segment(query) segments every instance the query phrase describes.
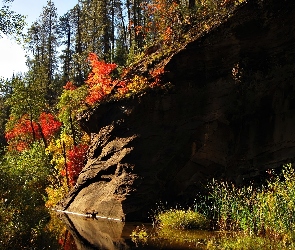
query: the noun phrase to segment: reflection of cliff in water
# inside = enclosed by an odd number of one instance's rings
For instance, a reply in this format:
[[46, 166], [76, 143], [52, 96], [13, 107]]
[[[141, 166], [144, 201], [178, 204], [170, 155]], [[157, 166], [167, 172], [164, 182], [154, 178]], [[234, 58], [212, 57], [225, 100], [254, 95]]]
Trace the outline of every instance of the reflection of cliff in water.
[[109, 220], [99, 219], [88, 219], [84, 217], [69, 215], [64, 215], [63, 219], [67, 227], [75, 240], [76, 246], [78, 250], [92, 250], [96, 249], [107, 250], [114, 250], [118, 249], [122, 250], [126, 249], [130, 249], [126, 244], [122, 238], [122, 234], [124, 226], [123, 222]]
[[[198, 249], [200, 250], [207, 249], [204, 243], [207, 239], [217, 235], [216, 233], [212, 232], [196, 230], [191, 230], [187, 232], [172, 230], [172, 235], [170, 234], [164, 235], [160, 233], [150, 224], [140, 225], [140, 223], [128, 223], [112, 220], [97, 218], [92, 219], [82, 216], [78, 216], [70, 214], [63, 214], [62, 218], [74, 240], [76, 246], [70, 246], [70, 250], [130, 250], [134, 249], [139, 250], [143, 249], [148, 250], [157, 250], [161, 249], [172, 250], [187, 250]], [[130, 237], [136, 228], [140, 229], [141, 227], [145, 229], [148, 235], [145, 239], [140, 240], [140, 238], [134, 239]]]

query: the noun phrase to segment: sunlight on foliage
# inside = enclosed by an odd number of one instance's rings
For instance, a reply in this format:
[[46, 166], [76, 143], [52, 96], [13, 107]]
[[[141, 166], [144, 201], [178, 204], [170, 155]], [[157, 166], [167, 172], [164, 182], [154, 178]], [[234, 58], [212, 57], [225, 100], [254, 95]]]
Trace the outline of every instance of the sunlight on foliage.
[[[47, 207], [54, 207], [57, 203], [60, 200], [69, 192], [70, 188], [74, 186], [77, 180], [78, 176], [84, 165], [86, 158], [86, 152], [88, 148], [89, 136], [85, 133], [79, 140], [74, 143], [74, 139], [72, 135], [69, 135], [64, 131], [57, 140], [52, 140], [46, 149], [46, 153], [52, 157], [51, 163], [54, 167], [56, 171], [54, 175], [50, 177], [51, 181], [51, 185], [46, 188], [46, 190], [48, 197], [46, 204]], [[76, 145], [74, 144], [79, 143]]]
[[147, 244], [148, 239], [149, 235], [149, 234], [147, 230], [144, 226], [139, 227], [138, 225], [132, 232], [130, 236], [132, 241], [137, 245], [135, 246], [139, 246], [139, 244], [143, 245]]
[[290, 163], [284, 167], [281, 175], [276, 175], [271, 171], [269, 171], [270, 179], [267, 184], [258, 189], [251, 186], [238, 188], [232, 184], [225, 182], [218, 182], [214, 181], [209, 187], [210, 191], [211, 207], [207, 207], [211, 210], [211, 217], [217, 222], [217, 226], [221, 230], [242, 231], [250, 236], [258, 236], [272, 240], [279, 241], [285, 246], [294, 244], [295, 236], [294, 232], [295, 228], [295, 220], [294, 216], [295, 206], [295, 172], [291, 165]]
[[[42, 139], [46, 146], [48, 140], [58, 131], [61, 126], [61, 124], [52, 114], [48, 113], [42, 112], [39, 117], [39, 121], [35, 121], [27, 114], [23, 115], [20, 119], [15, 121], [14, 117], [10, 117], [10, 123], [12, 123], [14, 123], [13, 128], [6, 132], [5, 136], [9, 145], [10, 150], [15, 150], [21, 151], [27, 149], [30, 144], [37, 140]], [[11, 124], [8, 126], [12, 126]]]
[[85, 83], [77, 88], [73, 82], [67, 82], [61, 95], [58, 107], [60, 110], [59, 118], [63, 123], [66, 130], [71, 130], [70, 125], [78, 126], [74, 122], [76, 115], [82, 111], [95, 106], [102, 102], [104, 102], [126, 98], [139, 94], [144, 93], [147, 89], [156, 87], [156, 86], [160, 85], [160, 80], [164, 72], [164, 68], [157, 68], [151, 71], [149, 74], [150, 79], [144, 76], [134, 75], [131, 77], [126, 78], [126, 74], [130, 71], [127, 69], [123, 70], [123, 73], [119, 79], [113, 79], [111, 74], [118, 65], [104, 62], [103, 60], [99, 60], [98, 56], [94, 53], [90, 53], [88, 59], [91, 70]]
[[[220, 1], [208, 0], [196, 1], [190, 6], [180, 1], [153, 0], [142, 5], [146, 18], [144, 25], [135, 26], [132, 22], [130, 28], [132, 29], [143, 38], [144, 44], [144, 49], [138, 48], [130, 48], [131, 59], [129, 59], [128, 64], [131, 65], [144, 59], [149, 54], [149, 59], [155, 62], [160, 61], [163, 56], [168, 55], [176, 51], [185, 44], [193, 40], [225, 21], [234, 11], [237, 7], [247, 1], [243, 0], [228, 0]], [[150, 56], [150, 51], [155, 45], [159, 45], [157, 51], [153, 51], [158, 59]]]
[[104, 61], [98, 60], [98, 56], [94, 53], [90, 53], [88, 59], [90, 63], [92, 69], [88, 76], [88, 79], [84, 82], [89, 86], [88, 95], [86, 98], [86, 103], [90, 105], [102, 100], [104, 98], [111, 93], [111, 92], [114, 87], [114, 83], [111, 78], [110, 73], [118, 66], [115, 64], [105, 63]]
[[171, 210], [166, 210], [159, 213], [155, 216], [155, 220], [157, 224], [158, 223], [160, 228], [165, 228], [169, 227], [177, 229], [208, 229], [209, 227], [209, 221], [201, 214], [197, 212], [191, 210], [169, 209]]

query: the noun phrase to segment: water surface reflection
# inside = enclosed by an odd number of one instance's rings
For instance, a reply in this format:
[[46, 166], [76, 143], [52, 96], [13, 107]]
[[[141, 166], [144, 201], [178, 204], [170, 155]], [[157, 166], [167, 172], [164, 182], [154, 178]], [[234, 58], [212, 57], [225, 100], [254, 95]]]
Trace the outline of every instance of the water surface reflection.
[[[145, 224], [144, 226], [140, 223], [126, 223], [122, 222], [97, 218], [93, 219], [63, 213], [62, 218], [71, 236], [67, 235], [68, 242], [64, 242], [64, 246], [63, 249], [72, 250], [76, 249], [79, 250], [114, 250], [137, 249], [176, 249], [180, 250], [191, 249], [205, 249], [205, 242], [212, 233], [213, 232], [199, 231], [187, 231], [185, 232], [176, 230], [171, 232], [159, 232], [150, 224]], [[147, 231], [147, 236], [142, 238], [140, 237], [131, 237], [132, 232], [137, 228], [143, 228]]]

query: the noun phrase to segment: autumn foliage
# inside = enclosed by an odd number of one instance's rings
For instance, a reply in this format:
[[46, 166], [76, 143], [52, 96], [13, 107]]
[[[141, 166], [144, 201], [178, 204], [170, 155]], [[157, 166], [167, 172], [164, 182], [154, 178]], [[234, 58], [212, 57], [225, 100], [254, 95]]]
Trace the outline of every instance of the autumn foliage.
[[100, 61], [95, 53], [90, 53], [88, 58], [90, 65], [92, 68], [91, 72], [89, 73], [88, 78], [85, 82], [89, 87], [89, 93], [85, 101], [90, 105], [102, 100], [105, 97], [109, 94], [110, 94], [115, 85], [115, 83], [111, 78], [110, 73], [118, 66], [115, 64], [111, 64], [103, 62], [105, 61]]
[[49, 139], [52, 135], [54, 135], [56, 131], [58, 131], [62, 124], [62, 123], [57, 120], [52, 114], [43, 112], [42, 114], [41, 112], [39, 119], [39, 123], [41, 127], [43, 135], [44, 135], [45, 139]]
[[63, 88], [66, 90], [75, 90], [77, 87], [70, 81], [69, 80]]
[[9, 144], [9, 147], [11, 150], [14, 149], [18, 151], [22, 151], [28, 148], [29, 144], [33, 142], [40, 139], [47, 140], [51, 138], [59, 129], [61, 127], [62, 123], [57, 120], [52, 114], [44, 112], [40, 114], [38, 121], [34, 121], [30, 118], [28, 114], [23, 115], [20, 119], [16, 121], [15, 126], [4, 135]]
[[162, 41], [165, 43], [170, 43], [173, 39], [175, 35], [180, 27], [179, 26], [183, 21], [182, 14], [180, 10], [182, 5], [177, 1], [155, 0], [151, 2], [143, 5], [142, 7], [148, 18], [144, 26], [140, 27], [137, 27], [137, 31], [140, 28], [147, 36], [152, 35], [160, 41]]
[[65, 176], [67, 175], [70, 186], [74, 186], [78, 178], [78, 176], [84, 165], [86, 158], [86, 154], [88, 147], [88, 145], [84, 144], [80, 144], [76, 146], [66, 152], [66, 157], [67, 155], [66, 162], [66, 167], [67, 169], [62, 170], [62, 175]]
[[[130, 94], [138, 93], [143, 90], [149, 87], [153, 87], [157, 85], [160, 81], [160, 77], [164, 72], [164, 68], [157, 69], [150, 73], [151, 78], [149, 81], [146, 77], [135, 75], [132, 77], [127, 79], [123, 79], [126, 74], [128, 73], [128, 69], [125, 69], [122, 76], [122, 79], [112, 79], [111, 75], [112, 71], [118, 66], [115, 64], [107, 63], [103, 61], [98, 59], [98, 56], [94, 53], [90, 53], [88, 59], [89, 62], [92, 69], [85, 83], [87, 84], [88, 88], [88, 93], [86, 97], [85, 102], [89, 105], [93, 105], [104, 100], [112, 95], [112, 94], [118, 98], [131, 95]], [[72, 83], [68, 83], [63, 87], [67, 90], [73, 90], [74, 88]]]

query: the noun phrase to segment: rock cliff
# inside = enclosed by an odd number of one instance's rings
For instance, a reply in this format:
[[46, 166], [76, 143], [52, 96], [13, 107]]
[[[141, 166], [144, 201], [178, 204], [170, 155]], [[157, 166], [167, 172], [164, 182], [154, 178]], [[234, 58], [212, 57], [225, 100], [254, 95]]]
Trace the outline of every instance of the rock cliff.
[[295, 160], [295, 135], [293, 131], [295, 124], [295, 35], [295, 3], [291, 0], [250, 1], [237, 10], [235, 14], [222, 24], [200, 38], [187, 44], [182, 50], [172, 56], [165, 66], [164, 80], [171, 83], [172, 88], [166, 93], [155, 91], [135, 98], [104, 104], [83, 114], [80, 118], [81, 127], [91, 135], [92, 141], [87, 162], [79, 177], [77, 184], [65, 200], [61, 201], [61, 206], [69, 211], [82, 212], [97, 211], [100, 215], [129, 220], [140, 220], [148, 218], [148, 214], [158, 201], [192, 202], [197, 192], [204, 190], [207, 181], [213, 178], [230, 180], [239, 185], [260, 178], [268, 168], [273, 168]]

